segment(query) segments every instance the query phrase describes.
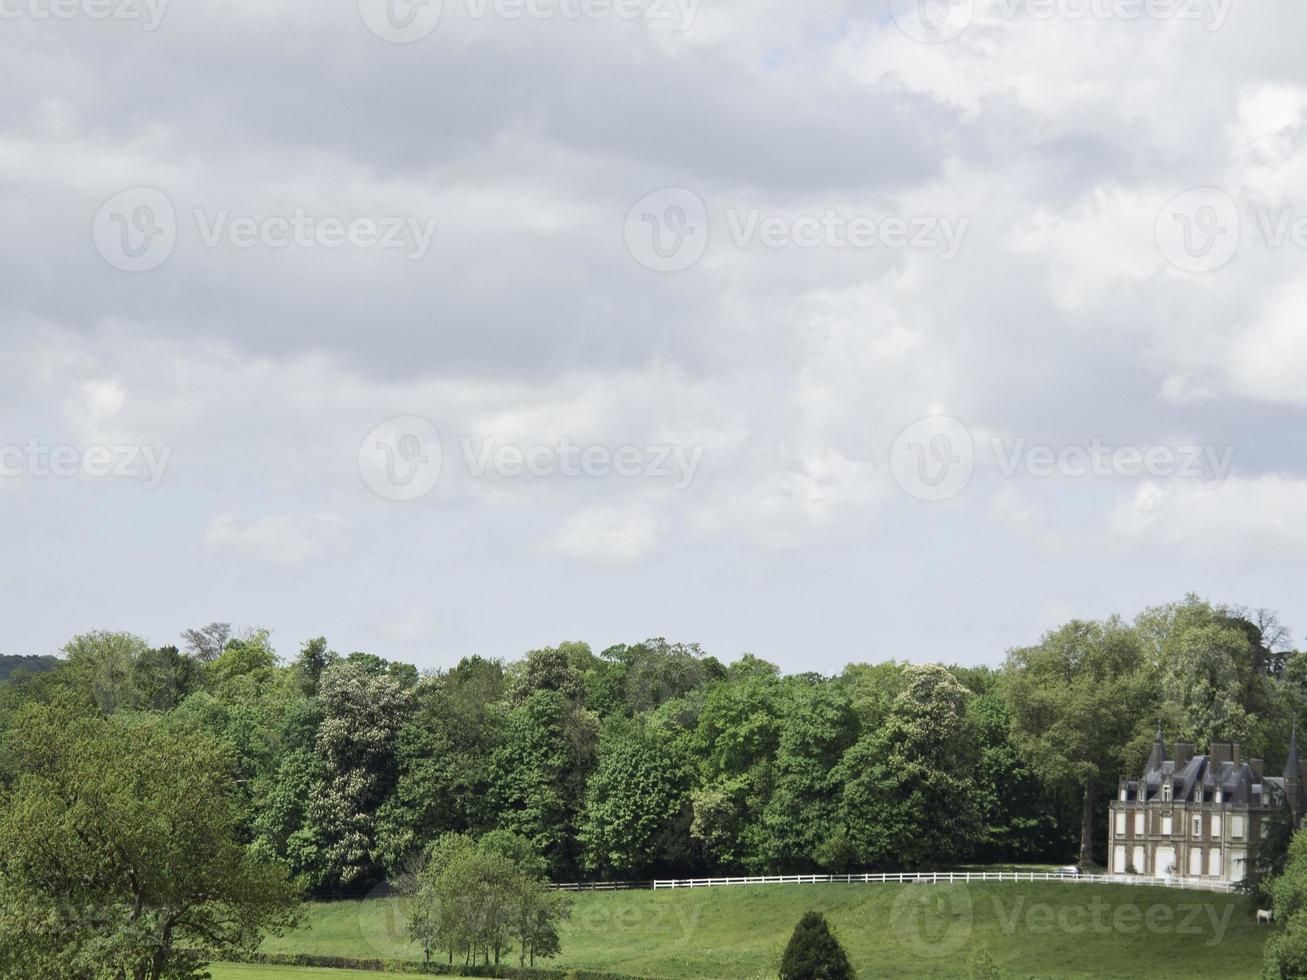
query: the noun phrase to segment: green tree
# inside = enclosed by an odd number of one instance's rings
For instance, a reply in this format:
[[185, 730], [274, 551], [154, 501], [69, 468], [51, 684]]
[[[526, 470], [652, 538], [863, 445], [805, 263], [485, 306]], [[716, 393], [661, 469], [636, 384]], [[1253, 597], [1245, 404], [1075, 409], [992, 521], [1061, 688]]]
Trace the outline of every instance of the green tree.
[[669, 862], [668, 858], [685, 857], [678, 845], [688, 837], [689, 817], [689, 776], [684, 763], [657, 732], [640, 727], [606, 739], [600, 743], [598, 766], [589, 780], [579, 833], [586, 868], [602, 876], [635, 877]]
[[1076, 621], [1046, 635], [1038, 646], [1011, 651], [1005, 665], [1003, 690], [1012, 715], [1013, 739], [1027, 765], [1050, 787], [1078, 791], [1081, 801], [1080, 862], [1085, 865], [1093, 864], [1094, 820], [1101, 793], [1109, 782], [1128, 769], [1126, 745], [1155, 698], [1148, 675], [1144, 670], [1143, 648], [1137, 632], [1115, 618], [1103, 623]]
[[240, 841], [241, 814], [228, 754], [216, 740], [172, 731], [159, 720], [77, 716], [64, 708], [33, 708], [11, 736], [21, 771], [0, 812], [0, 974], [42, 980], [152, 980], [200, 976], [205, 959], [255, 948], [265, 932], [277, 932], [295, 922], [298, 898], [283, 868], [258, 861]]
[[800, 920], [783, 954], [779, 974], [781, 980], [850, 980], [856, 975], [845, 951], [821, 914], [816, 912], [808, 912]]
[[969, 855], [977, 833], [976, 793], [974, 784], [975, 742], [967, 715], [967, 701], [973, 696], [941, 666], [930, 665], [905, 668], [906, 686], [895, 699], [882, 729], [863, 736], [842, 758], [838, 775], [842, 785], [839, 836], [846, 838], [850, 857], [859, 864], [880, 867], [915, 867], [959, 860]]
[[1270, 886], [1275, 919], [1280, 929], [1271, 935], [1265, 946], [1262, 976], [1267, 980], [1300, 980], [1307, 977], [1307, 831], [1300, 830], [1294, 835], [1283, 874]]

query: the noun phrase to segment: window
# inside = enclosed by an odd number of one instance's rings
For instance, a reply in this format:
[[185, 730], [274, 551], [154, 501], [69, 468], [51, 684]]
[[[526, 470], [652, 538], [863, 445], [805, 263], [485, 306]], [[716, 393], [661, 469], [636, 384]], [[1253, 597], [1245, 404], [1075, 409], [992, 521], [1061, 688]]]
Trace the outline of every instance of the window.
[[1126, 818], [1127, 816], [1125, 812], [1119, 812], [1116, 814], [1115, 827], [1115, 832], [1118, 837], [1124, 836], [1126, 832]]
[[1223, 794], [1221, 789], [1217, 788], [1215, 792], [1214, 801], [1217, 804], [1221, 804], [1223, 801]]
[[1147, 870], [1146, 867], [1146, 852], [1144, 846], [1135, 846], [1134, 853], [1132, 862], [1135, 872], [1139, 874], [1145, 874]]
[[1246, 852], [1239, 850], [1235, 850], [1231, 852], [1231, 880], [1237, 882], [1243, 881], [1246, 875]]
[[1203, 875], [1203, 856], [1201, 848], [1196, 847], [1189, 850], [1189, 875], [1195, 877]]
[[1173, 819], [1171, 813], [1166, 813], [1162, 815], [1162, 825], [1161, 834], [1164, 836], [1171, 836], [1173, 832]]
[[1219, 848], [1213, 849], [1209, 852], [1209, 875], [1216, 877], [1220, 877], [1222, 873], [1222, 853]]
[[1244, 817], [1239, 815], [1232, 816], [1231, 829], [1231, 837], [1237, 839], [1242, 839], [1244, 835]]
[[1192, 819], [1192, 836], [1196, 838], [1201, 838], [1202, 834], [1202, 819], [1200, 815], [1195, 815]]
[[1119, 797], [1121, 801], [1126, 801], [1128, 796], [1128, 791], [1126, 787], [1122, 786]]
[[1164, 802], [1171, 802], [1172, 798], [1172, 786], [1169, 780], [1163, 781], [1162, 790], [1162, 798]]
[[1145, 815], [1141, 810], [1135, 814], [1135, 836], [1140, 837], [1144, 836], [1145, 832]]
[[1214, 814], [1211, 819], [1211, 835], [1212, 839], [1220, 839], [1222, 832], [1222, 817], [1218, 814]]

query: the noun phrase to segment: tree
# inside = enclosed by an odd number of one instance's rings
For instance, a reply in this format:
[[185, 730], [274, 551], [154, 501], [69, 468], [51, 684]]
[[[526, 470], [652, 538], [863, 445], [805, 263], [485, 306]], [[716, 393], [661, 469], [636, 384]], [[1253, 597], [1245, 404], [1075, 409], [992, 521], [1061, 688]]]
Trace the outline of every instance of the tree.
[[212, 623], [199, 629], [187, 629], [181, 634], [188, 653], [196, 660], [206, 663], [215, 659], [223, 653], [232, 635], [232, 628], [230, 623]]
[[316, 751], [326, 765], [327, 778], [314, 787], [307, 806], [307, 823], [317, 828], [325, 847], [325, 864], [318, 888], [361, 887], [380, 878], [382, 857], [377, 841], [376, 812], [393, 788], [396, 778], [395, 739], [410, 710], [412, 693], [389, 675], [370, 669], [366, 663], [345, 660], [325, 668], [319, 688], [322, 717], [315, 740]]
[[1147, 675], [1143, 670], [1143, 649], [1137, 633], [1116, 618], [1100, 623], [1074, 621], [1046, 635], [1038, 646], [1011, 651], [1004, 668], [1003, 690], [1011, 711], [1013, 739], [1026, 763], [1049, 787], [1079, 790], [1081, 801], [1080, 862], [1085, 865], [1093, 864], [1094, 818], [1100, 792], [1107, 782], [1128, 769], [1125, 746], [1153, 698]]
[[639, 875], [657, 866], [676, 853], [676, 840], [685, 836], [689, 822], [689, 775], [685, 765], [656, 733], [639, 727], [627, 733], [613, 736], [600, 743], [599, 765], [590, 777], [579, 832], [586, 868], [599, 874], [623, 877]]
[[1262, 976], [1268, 980], [1301, 980], [1307, 976], [1307, 831], [1300, 831], [1294, 834], [1284, 872], [1270, 887], [1274, 902], [1274, 916], [1281, 929], [1270, 937], [1265, 946]]
[[844, 690], [837, 684], [813, 677], [800, 677], [786, 679], [781, 732], [774, 765], [772, 792], [762, 812], [761, 822], [766, 831], [763, 853], [772, 869], [810, 870], [818, 866], [840, 868], [846, 858], [839, 848], [832, 849], [831, 827], [836, 823], [839, 798], [838, 763], [856, 737], [856, 721]]
[[850, 980], [855, 974], [847, 954], [820, 913], [808, 912], [800, 920], [783, 954], [779, 973], [781, 980]]
[[836, 838], [846, 838], [849, 858], [865, 866], [909, 868], [958, 860], [968, 856], [976, 838], [978, 823], [974, 780], [975, 742], [967, 714], [967, 701], [973, 696], [940, 665], [928, 665], [905, 668], [906, 687], [896, 696], [882, 729], [865, 735], [841, 759], [838, 778], [843, 786]]
[[241, 815], [229, 757], [217, 740], [172, 731], [159, 720], [78, 716], [64, 707], [31, 708], [11, 737], [21, 771], [0, 812], [0, 974], [43, 980], [96, 980], [104, 976], [154, 980], [197, 976], [207, 958], [254, 949], [265, 932], [275, 933], [295, 923], [299, 899], [283, 868], [258, 861], [240, 841]]

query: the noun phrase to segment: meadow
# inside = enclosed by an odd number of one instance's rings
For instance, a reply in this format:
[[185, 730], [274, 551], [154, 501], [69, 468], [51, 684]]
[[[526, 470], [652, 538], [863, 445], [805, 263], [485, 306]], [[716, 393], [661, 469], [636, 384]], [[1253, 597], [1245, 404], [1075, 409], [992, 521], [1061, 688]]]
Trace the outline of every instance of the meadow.
[[[1266, 928], [1257, 929], [1249, 900], [1241, 896], [1148, 887], [1047, 882], [987, 883], [964, 885], [794, 885], [580, 894], [562, 934], [563, 955], [548, 966], [609, 971], [641, 978], [773, 978], [784, 944], [803, 911], [823, 911], [847, 948], [860, 977], [956, 978], [965, 975], [973, 950], [986, 948], [1006, 978], [1128, 978], [1146, 973], [1156, 980], [1202, 977], [1257, 978]], [[312, 905], [305, 928], [265, 943], [265, 952], [410, 959], [420, 958], [404, 933], [403, 899], [382, 898]], [[218, 965], [214, 980], [334, 980], [363, 973], [285, 967]]]

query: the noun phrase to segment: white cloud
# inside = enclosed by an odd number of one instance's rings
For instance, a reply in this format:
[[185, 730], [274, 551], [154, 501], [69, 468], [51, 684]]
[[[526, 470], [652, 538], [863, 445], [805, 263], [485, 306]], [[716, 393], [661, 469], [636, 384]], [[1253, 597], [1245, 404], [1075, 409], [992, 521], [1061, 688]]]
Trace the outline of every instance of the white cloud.
[[648, 506], [639, 503], [621, 506], [606, 506], [586, 508], [576, 511], [544, 539], [543, 546], [549, 552], [583, 564], [602, 566], [623, 566], [636, 564], [650, 557], [656, 552], [665, 531], [665, 522]]
[[327, 556], [339, 541], [344, 523], [337, 515], [322, 514], [309, 516], [292, 515], [267, 517], [243, 524], [228, 515], [218, 515], [211, 520], [204, 534], [205, 546], [215, 552], [227, 552], [275, 565], [297, 565]]
[[1234, 558], [1267, 560], [1285, 558], [1300, 560], [1307, 555], [1307, 480], [1268, 475], [1252, 479], [1231, 479], [1216, 488], [1179, 480], [1163, 484], [1151, 481], [1141, 484], [1130, 498], [1120, 501], [1110, 515], [1109, 526], [1118, 539], [1146, 550], [1160, 549], [1192, 559]]

